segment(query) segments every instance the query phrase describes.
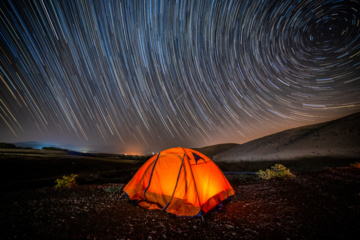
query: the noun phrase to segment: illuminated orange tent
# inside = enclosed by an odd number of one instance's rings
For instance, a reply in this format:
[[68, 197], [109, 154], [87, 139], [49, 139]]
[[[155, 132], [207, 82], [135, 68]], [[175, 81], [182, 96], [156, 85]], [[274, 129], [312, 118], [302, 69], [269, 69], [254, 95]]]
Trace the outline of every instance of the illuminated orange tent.
[[124, 192], [133, 200], [138, 200], [140, 206], [150, 209], [161, 209], [180, 216], [201, 216], [206, 213], [228, 197], [234, 195], [234, 191], [224, 175], [214, 162], [204, 155], [194, 150], [185, 148], [178, 147], [165, 150], [156, 155], [151, 158], [141, 167], [130, 181], [124, 188]]

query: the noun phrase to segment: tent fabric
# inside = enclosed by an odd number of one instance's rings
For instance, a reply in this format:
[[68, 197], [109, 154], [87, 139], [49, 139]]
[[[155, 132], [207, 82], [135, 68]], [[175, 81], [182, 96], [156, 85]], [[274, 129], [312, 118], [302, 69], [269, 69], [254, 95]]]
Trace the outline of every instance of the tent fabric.
[[128, 195], [130, 199], [139, 201], [139, 205], [148, 209], [161, 209], [180, 216], [193, 216], [205, 214], [222, 201], [233, 195], [234, 191], [227, 179], [213, 161], [201, 153], [191, 149], [178, 147], [165, 150], [154, 156], [144, 163], [143, 165], [124, 188], [124, 192]]

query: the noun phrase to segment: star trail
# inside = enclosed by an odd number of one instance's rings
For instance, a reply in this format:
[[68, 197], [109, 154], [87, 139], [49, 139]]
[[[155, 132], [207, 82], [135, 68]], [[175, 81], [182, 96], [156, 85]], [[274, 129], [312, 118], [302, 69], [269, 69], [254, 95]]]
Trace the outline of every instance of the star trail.
[[68, 144], [98, 151], [120, 152], [133, 151], [144, 152], [179, 146], [196, 147], [227, 142], [242, 143], [272, 133], [291, 128], [337, 118], [360, 110], [360, 1], [200, 1], [156, 1], [114, 1], [40, 0], [36, 1], [20, 0], [9, 1], [3, 0], [0, 6], [0, 141], [10, 142], [33, 141], [44, 141], [53, 143], [59, 146]]

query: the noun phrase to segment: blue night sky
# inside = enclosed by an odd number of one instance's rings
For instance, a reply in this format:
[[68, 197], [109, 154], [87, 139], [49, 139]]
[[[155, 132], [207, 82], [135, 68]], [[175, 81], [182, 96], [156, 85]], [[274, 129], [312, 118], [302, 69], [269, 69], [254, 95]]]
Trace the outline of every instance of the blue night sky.
[[59, 146], [77, 147], [92, 151], [123, 152], [137, 152], [157, 151], [171, 147], [197, 147], [227, 142], [242, 143], [268, 134], [295, 127], [338, 118], [360, 110], [360, 1], [214, 1], [210, 0], [182, 1], [130, 1], [22, 0], [2, 0], [0, 7], [0, 141], [9, 142], [35, 141], [46, 142]]

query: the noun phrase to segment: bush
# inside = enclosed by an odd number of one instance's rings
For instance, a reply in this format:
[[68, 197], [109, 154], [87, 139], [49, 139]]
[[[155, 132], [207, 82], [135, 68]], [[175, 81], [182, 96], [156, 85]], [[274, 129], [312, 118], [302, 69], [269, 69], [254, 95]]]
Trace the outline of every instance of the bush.
[[271, 169], [267, 169], [264, 171], [260, 170], [256, 173], [261, 179], [265, 179], [266, 180], [276, 178], [287, 179], [291, 178], [290, 179], [295, 177], [295, 175], [291, 173], [289, 169], [287, 169], [284, 165], [280, 164], [276, 164], [273, 166], [271, 166]]
[[56, 179], [56, 183], [55, 188], [72, 188], [78, 186], [78, 185], [75, 178], [79, 176], [75, 174], [72, 174], [68, 176], [65, 175], [61, 178], [63, 179]]

